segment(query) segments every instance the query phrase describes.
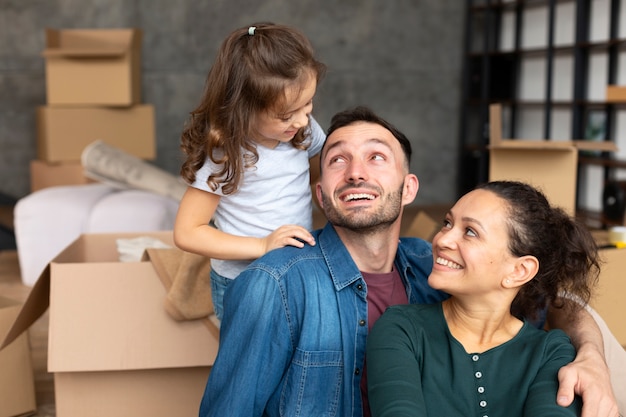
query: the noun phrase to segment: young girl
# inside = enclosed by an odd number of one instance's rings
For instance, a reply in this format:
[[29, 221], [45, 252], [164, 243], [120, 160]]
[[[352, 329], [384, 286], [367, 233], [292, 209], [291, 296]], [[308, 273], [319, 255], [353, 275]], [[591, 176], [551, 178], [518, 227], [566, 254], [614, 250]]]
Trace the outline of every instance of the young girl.
[[[174, 228], [175, 244], [182, 249], [211, 258], [211, 290], [216, 316], [221, 320], [223, 295], [229, 281], [233, 279], [253, 260], [271, 250], [289, 245], [300, 247], [316, 244], [309, 231], [312, 227], [312, 205], [309, 169], [309, 160], [317, 155], [325, 139], [324, 132], [311, 116], [317, 84], [325, 73], [325, 66], [315, 58], [311, 44], [301, 32], [290, 27], [268, 23], [260, 23], [233, 31], [222, 43], [215, 62], [209, 72], [201, 103], [192, 113], [182, 133], [181, 146], [187, 157], [180, 172], [189, 185], [181, 201]], [[315, 162], [311, 162], [314, 172], [319, 168]]]

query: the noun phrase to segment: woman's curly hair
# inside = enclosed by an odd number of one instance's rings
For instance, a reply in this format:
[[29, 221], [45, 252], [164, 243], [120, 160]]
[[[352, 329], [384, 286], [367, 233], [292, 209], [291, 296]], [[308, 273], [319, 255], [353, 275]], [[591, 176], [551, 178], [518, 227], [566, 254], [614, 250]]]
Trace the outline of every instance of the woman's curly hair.
[[[491, 191], [508, 203], [509, 251], [516, 256], [533, 255], [539, 260], [539, 268], [535, 277], [520, 289], [512, 305], [512, 313], [518, 317], [535, 318], [539, 307], [543, 308], [549, 305], [558, 308], [565, 308], [569, 314], [582, 307], [590, 300], [593, 287], [597, 284], [601, 263], [596, 242], [587, 228], [560, 208], [551, 206], [543, 193], [528, 184], [514, 181], [494, 181], [479, 186], [476, 188]], [[574, 299], [579, 302], [567, 302], [566, 299]]]

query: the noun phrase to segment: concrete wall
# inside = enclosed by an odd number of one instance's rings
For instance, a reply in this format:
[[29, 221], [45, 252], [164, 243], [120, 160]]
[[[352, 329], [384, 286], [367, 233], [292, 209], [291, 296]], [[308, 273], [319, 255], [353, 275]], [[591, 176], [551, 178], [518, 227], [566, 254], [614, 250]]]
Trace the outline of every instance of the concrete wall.
[[142, 69], [142, 102], [155, 105], [158, 154], [156, 165], [177, 174], [182, 158], [179, 149], [179, 134], [189, 112], [198, 102], [207, 72], [221, 40], [233, 29], [260, 20], [289, 24], [298, 27], [308, 35], [329, 70], [316, 95], [314, 114], [326, 130], [333, 113], [361, 103], [370, 106], [405, 132], [415, 145], [412, 171], [420, 177], [421, 187], [416, 203], [425, 204], [453, 201], [456, 197], [458, 131], [464, 15], [464, 2], [453, 0], [204, 0], [0, 0], [0, 192], [18, 198], [29, 193], [29, 161], [36, 157], [35, 107], [46, 104], [44, 62], [42, 56], [45, 28], [91, 28], [138, 27], [143, 30]]

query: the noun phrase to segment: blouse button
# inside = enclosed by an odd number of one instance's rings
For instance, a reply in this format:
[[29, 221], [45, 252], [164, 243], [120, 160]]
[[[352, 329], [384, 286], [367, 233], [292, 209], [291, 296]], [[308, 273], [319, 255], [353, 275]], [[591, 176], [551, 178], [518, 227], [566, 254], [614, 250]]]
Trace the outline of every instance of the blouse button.
[[361, 369], [357, 368], [355, 370], [355, 375], [359, 375], [360, 374], [360, 370]]
[[482, 376], [482, 372], [478, 371], [475, 373], [475, 377], [477, 378], [481, 378]]
[[483, 392], [484, 394], [485, 388], [481, 386], [477, 389], [479, 394], [480, 393], [482, 394]]
[[473, 355], [472, 358], [473, 361], [475, 362], [479, 360], [479, 356], [477, 355]]
[[366, 325], [366, 321], [364, 320], [360, 320], [359, 323], [360, 326], [364, 326]]
[[481, 408], [482, 406], [483, 408], [487, 406], [487, 402], [483, 400], [482, 402], [481, 400], [479, 404]]
[[357, 287], [358, 290], [362, 290], [363, 289], [363, 285], [362, 284], [358, 284]]

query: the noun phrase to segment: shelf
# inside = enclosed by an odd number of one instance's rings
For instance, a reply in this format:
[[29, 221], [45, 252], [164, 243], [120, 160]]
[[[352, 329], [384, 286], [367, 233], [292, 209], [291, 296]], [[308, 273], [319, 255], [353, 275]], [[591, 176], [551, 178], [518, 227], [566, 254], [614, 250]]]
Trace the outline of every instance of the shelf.
[[626, 161], [622, 160], [613, 159], [613, 158], [594, 157], [581, 155], [579, 158], [579, 164], [587, 165], [600, 166], [610, 168], [622, 169], [626, 169]]
[[[459, 174], [459, 185], [467, 189], [472, 181], [487, 181], [489, 167], [488, 152], [483, 151], [489, 142], [489, 105], [499, 102], [506, 111], [505, 136], [511, 138], [533, 138], [543, 140], [572, 140], [590, 137], [599, 138], [622, 147], [626, 132], [624, 121], [626, 102], [605, 101], [606, 94], [601, 89], [608, 85], [626, 84], [626, 30], [619, 31], [626, 12], [626, 0], [608, 0], [600, 5], [592, 0], [481, 0], [468, 0], [464, 74], [460, 131], [461, 164], [468, 169]], [[603, 178], [608, 178], [612, 169], [626, 169], [626, 162], [613, 159], [607, 152], [594, 156], [582, 151], [579, 155], [579, 169], [586, 165], [598, 166], [604, 170]], [[577, 204], [597, 206], [591, 199], [598, 188], [594, 182], [586, 185], [578, 184]], [[477, 170], [468, 176], [469, 169]]]
[[[608, 106], [613, 106], [621, 108], [626, 106], [626, 102], [591, 101], [583, 100], [574, 100], [568, 101], [560, 100], [550, 101], [550, 106], [554, 108], [570, 108], [574, 106], [583, 106], [589, 110], [600, 110], [604, 109]], [[546, 105], [546, 101], [534, 100], [504, 100], [491, 97], [483, 100], [483, 99], [476, 97], [469, 97], [466, 104], [470, 106], [479, 106], [492, 103], [497, 102], [505, 106], [542, 107]]]
[[605, 50], [612, 47], [622, 48], [626, 49], [626, 39], [622, 38], [617, 38], [615, 39], [607, 39], [606, 41], [584, 42], [573, 44], [559, 45], [555, 45], [551, 48], [545, 47], [539, 47], [523, 48], [506, 50], [470, 51], [466, 54], [470, 57], [481, 57], [486, 55], [491, 57], [504, 56], [527, 55], [525, 56], [540, 55], [545, 54], [551, 50], [554, 54], [572, 53], [578, 48], [592, 51], [597, 50]]
[[[471, 1], [472, 5], [470, 8], [470, 12], [482, 12], [492, 10], [504, 10], [513, 9], [519, 6], [528, 8], [537, 7], [544, 7], [549, 4], [549, 0], [512, 0], [508, 1], [504, 0], [482, 0], [479, 5], [477, 1]], [[576, 0], [556, 0], [555, 3], [571, 3]]]

